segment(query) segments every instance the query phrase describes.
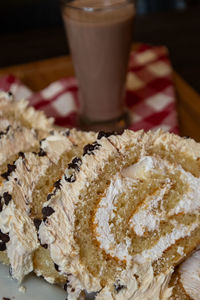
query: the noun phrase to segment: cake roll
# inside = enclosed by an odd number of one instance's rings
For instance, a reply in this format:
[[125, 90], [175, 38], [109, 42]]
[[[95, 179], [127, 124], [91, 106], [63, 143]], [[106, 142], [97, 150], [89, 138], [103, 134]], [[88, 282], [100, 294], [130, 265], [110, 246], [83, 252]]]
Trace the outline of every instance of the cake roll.
[[38, 151], [29, 152], [25, 153], [21, 152], [19, 157], [10, 168], [14, 169], [7, 179], [3, 187], [0, 191], [2, 209], [0, 213], [0, 229], [2, 234], [6, 234], [7, 239], [4, 243], [4, 247], [7, 251], [12, 277], [20, 281], [29, 273], [34, 270], [37, 275], [42, 276], [51, 283], [66, 281], [56, 270], [56, 266], [52, 261], [49, 255], [49, 252], [45, 244], [40, 244], [37, 232], [42, 219], [42, 211], [43, 203], [47, 200], [47, 196], [60, 186], [60, 179], [73, 157], [80, 154], [84, 145], [95, 140], [96, 134], [91, 132], [90, 133], [67, 129], [59, 132], [55, 130], [50, 132], [50, 135], [40, 141], [40, 147]]
[[173, 289], [169, 285], [170, 279], [175, 267], [200, 244], [200, 193], [199, 189], [200, 181], [200, 145], [193, 140], [181, 138], [175, 135], [160, 131], [144, 133], [143, 131], [135, 132], [127, 130], [120, 134], [99, 132], [98, 136], [96, 141], [85, 146], [82, 155], [70, 163], [57, 187], [48, 196], [42, 210], [43, 218], [38, 231], [40, 241], [48, 247], [52, 260], [56, 264], [58, 272], [67, 276], [66, 288], [68, 293], [68, 299], [73, 300], [78, 298], [84, 290], [96, 293], [96, 299], [135, 299], [170, 299]]
[[[11, 93], [0, 92], [0, 189], [2, 189], [4, 183], [8, 178], [15, 168], [14, 162], [20, 156], [20, 152], [24, 152], [35, 151], [39, 150], [39, 139], [48, 135], [48, 131], [52, 129], [52, 125], [53, 119], [47, 119], [43, 113], [37, 111], [33, 108], [28, 106], [28, 101], [22, 100], [16, 101]], [[4, 263], [8, 263], [9, 261], [5, 249], [6, 247], [5, 242], [8, 238], [3, 239], [3, 233], [0, 231], [1, 236], [0, 241], [0, 261]], [[2, 210], [2, 203], [0, 199], [0, 213]]]

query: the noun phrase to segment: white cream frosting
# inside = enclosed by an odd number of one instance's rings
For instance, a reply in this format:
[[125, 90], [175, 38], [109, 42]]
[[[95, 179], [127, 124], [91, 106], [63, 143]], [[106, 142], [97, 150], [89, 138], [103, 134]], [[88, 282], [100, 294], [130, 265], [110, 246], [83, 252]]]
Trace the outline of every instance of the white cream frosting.
[[38, 145], [38, 140], [36, 136], [35, 130], [33, 128], [32, 130], [22, 127], [13, 128], [11, 127], [6, 135], [3, 135], [0, 139], [0, 165], [7, 161], [12, 155], [16, 154], [21, 151], [25, 151], [34, 146]]
[[12, 270], [12, 276], [19, 281], [21, 281], [25, 275], [33, 271], [32, 254], [34, 250], [38, 247], [37, 235], [34, 229], [33, 223], [28, 220], [28, 216], [18, 209], [16, 207], [13, 201], [11, 201], [8, 206], [5, 207], [0, 215], [0, 227], [2, 232], [7, 233], [9, 232], [10, 241], [7, 244], [7, 252], [10, 262]]
[[[60, 155], [67, 150], [71, 149], [72, 145], [71, 141], [60, 133], [54, 132], [54, 136], [50, 136], [41, 143], [41, 147], [43, 148], [43, 143], [47, 156], [39, 156], [36, 154], [30, 153], [26, 153], [24, 158], [21, 157], [15, 162], [16, 168], [1, 190], [2, 194], [6, 191], [15, 196], [14, 197], [14, 201], [11, 201], [8, 206], [4, 205], [3, 210], [0, 214], [0, 229], [5, 233], [9, 232], [10, 241], [7, 245], [7, 253], [11, 264], [13, 277], [20, 281], [22, 280], [24, 276], [33, 270], [32, 257], [33, 253], [39, 246], [37, 238], [37, 233], [33, 222], [29, 216], [30, 209], [32, 204], [32, 194], [41, 177], [45, 176], [46, 170], [52, 165], [56, 164], [60, 158]], [[17, 181], [13, 180], [17, 177]]]
[[[122, 192], [127, 189], [127, 179], [131, 179], [135, 181], [148, 178], [152, 172], [162, 172], [165, 176], [165, 171], [173, 172], [174, 166], [165, 161], [158, 160], [155, 158], [146, 156], [140, 159], [139, 162], [124, 169], [113, 178], [105, 196], [101, 200], [97, 209], [94, 222], [97, 239], [100, 244], [100, 247], [105, 250], [108, 254], [121, 260], [125, 259], [130, 262], [131, 257], [128, 252], [128, 248], [131, 242], [127, 240], [125, 245], [124, 243], [116, 244], [114, 236], [111, 232], [112, 219], [114, 218], [117, 201], [117, 199]], [[152, 195], [147, 195], [143, 203], [133, 215], [129, 223], [129, 226], [134, 229], [135, 233], [139, 236], [143, 235], [145, 231], [150, 231], [159, 230], [159, 226], [161, 221], [166, 219], [168, 212], [165, 211], [163, 205], [163, 197], [170, 189], [172, 185], [169, 178], [166, 177], [165, 183], [162, 188]], [[139, 255], [138, 254], [137, 259], [147, 258], [154, 261], [162, 256], [163, 252], [179, 239], [187, 236], [189, 232], [193, 231], [198, 225], [198, 223], [191, 226], [185, 226], [181, 224], [175, 224], [174, 229], [168, 234], [161, 237], [156, 245], [152, 248], [144, 251]], [[185, 212], [191, 212], [196, 213], [196, 209], [200, 206], [200, 193], [197, 188], [200, 184], [200, 179], [185, 171], [180, 167], [179, 167], [185, 182], [190, 183], [190, 192], [184, 195], [184, 201], [186, 204]], [[183, 200], [180, 200], [180, 204], [178, 203], [173, 211], [179, 212], [183, 206]], [[159, 210], [154, 213], [160, 203]], [[195, 203], [191, 200], [195, 198], [196, 199]], [[172, 215], [171, 210], [169, 215]]]
[[52, 118], [48, 118], [48, 120], [42, 111], [36, 111], [33, 107], [29, 106], [29, 102], [25, 99], [19, 100], [18, 101], [14, 100], [13, 96], [8, 93], [4, 92], [0, 92], [0, 117], [3, 117], [5, 113], [14, 113], [14, 117], [19, 119], [22, 118], [28, 122], [31, 126], [33, 128], [46, 131], [51, 130], [54, 119]]
[[191, 298], [195, 300], [199, 300], [200, 298], [200, 251], [198, 250], [189, 257], [186, 261], [182, 263], [179, 269], [180, 279], [181, 282], [186, 292]]
[[116, 180], [112, 181], [106, 193], [106, 196], [102, 198], [96, 214], [94, 224], [98, 225], [96, 226], [97, 239], [101, 246], [106, 252], [108, 251], [111, 256], [116, 257], [122, 260], [125, 259], [130, 261], [131, 257], [128, 253], [127, 246], [129, 243], [129, 239], [126, 240], [126, 244], [120, 243], [121, 244], [116, 244], [114, 236], [111, 232], [109, 223], [110, 223], [115, 215], [114, 211], [115, 207], [115, 202], [116, 196], [123, 192], [124, 188], [123, 182], [121, 178], [117, 176]]
[[[131, 180], [144, 180], [154, 172], [154, 159], [148, 157], [148, 148], [152, 149], [157, 160], [157, 154], [156, 150], [159, 145], [163, 145], [171, 153], [178, 152], [183, 153], [196, 160], [200, 152], [200, 146], [189, 140], [189, 145], [182, 139], [170, 134], [160, 132], [144, 134], [143, 132], [134, 133], [126, 130], [122, 136], [112, 136], [107, 139], [102, 138], [99, 142], [99, 149], [93, 151], [93, 154], [82, 157], [82, 164], [79, 172], [76, 173], [76, 181], [72, 183], [67, 182], [62, 177], [62, 189], [44, 205], [53, 208], [55, 212], [48, 218], [48, 222], [41, 224], [39, 232], [41, 241], [49, 245], [51, 256], [56, 264], [58, 264], [63, 273], [70, 272], [79, 278], [82, 285], [89, 292], [101, 290], [101, 285], [98, 279], [90, 274], [86, 266], [80, 262], [79, 251], [79, 246], [74, 238], [75, 222], [75, 216], [74, 212], [79, 201], [79, 197], [92, 181], [97, 179], [103, 168], [110, 158], [123, 156], [123, 158], [127, 155], [127, 148], [131, 149], [132, 153], [136, 153], [140, 152], [141, 162], [136, 167], [132, 166], [122, 172], [124, 178]], [[157, 298], [162, 295], [163, 299], [168, 299], [172, 292], [166, 288], [171, 275], [172, 269], [168, 269], [167, 274], [160, 274], [161, 277], [154, 277], [152, 268], [143, 270], [141, 268], [150, 268], [152, 261], [162, 256], [163, 251], [171, 244], [181, 237], [187, 236], [200, 224], [194, 223], [190, 226], [180, 225], [174, 223], [174, 230], [162, 237], [157, 245], [145, 253], [145, 264], [143, 257], [135, 257], [135, 261], [133, 265], [140, 265], [135, 270], [131, 269], [125, 270], [125, 274], [131, 278], [129, 287], [127, 291], [131, 290], [130, 298], [123, 298], [124, 289], [116, 297], [113, 293], [111, 286], [107, 286], [97, 295], [97, 299], [154, 299], [154, 292]], [[95, 220], [97, 234], [96, 238], [99, 239], [101, 247], [122, 258], [129, 256], [127, 249], [129, 245], [129, 241], [123, 244], [121, 253], [114, 244], [112, 233], [103, 223], [103, 221], [108, 224], [113, 217], [115, 202], [115, 195], [121, 191], [121, 183], [115, 178], [111, 178], [111, 185], [98, 205]], [[143, 289], [135, 284], [133, 277], [137, 273], [141, 273], [141, 279], [144, 284]], [[170, 163], [167, 162], [159, 168], [173, 171], [177, 166], [175, 161], [172, 169]], [[139, 232], [144, 232], [144, 227], [148, 227], [150, 221], [143, 220]], [[157, 228], [160, 221], [156, 220], [150, 229]], [[162, 193], [157, 195], [159, 200], [165, 193], [164, 187]], [[166, 190], [170, 188], [171, 184], [166, 179], [165, 186], [169, 185]], [[188, 185], [187, 177], [183, 171], [184, 180]], [[102, 217], [103, 208], [109, 209]], [[155, 281], [154, 291], [150, 289], [154, 284]], [[160, 279], [159, 285], [155, 282]], [[165, 211], [162, 216], [165, 218]], [[193, 198], [193, 203], [197, 200]], [[136, 294], [139, 298], [134, 298]], [[159, 162], [163, 160], [160, 157]], [[104, 234], [105, 240], [102, 239]], [[167, 143], [171, 143], [170, 147]]]
[[172, 288], [167, 288], [173, 271], [173, 269], [169, 270], [165, 273], [163, 273], [158, 276], [154, 276], [153, 268], [149, 262], [144, 263], [146, 264], [135, 264], [132, 269], [123, 271], [120, 277], [120, 284], [125, 286], [117, 293], [113, 287], [113, 283], [107, 286], [96, 296], [95, 300], [126, 300], [124, 299], [133, 300], [168, 300], [172, 293]]

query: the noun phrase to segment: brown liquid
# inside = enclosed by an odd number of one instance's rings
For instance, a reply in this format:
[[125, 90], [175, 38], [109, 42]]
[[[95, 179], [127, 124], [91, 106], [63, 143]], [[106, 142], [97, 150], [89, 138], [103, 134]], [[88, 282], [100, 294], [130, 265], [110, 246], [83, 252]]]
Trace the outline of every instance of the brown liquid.
[[[124, 88], [127, 69], [128, 59], [132, 36], [132, 32], [134, 13], [134, 4], [124, 4], [127, 2], [122, 0], [118, 1], [88, 0], [76, 0], [71, 3], [75, 8], [64, 7], [63, 16], [66, 27], [77, 78], [79, 83], [81, 108], [81, 116], [90, 121], [105, 121], [118, 118], [123, 112], [124, 104]], [[84, 6], [90, 7], [91, 6], [97, 8], [93, 12], [77, 8]]]

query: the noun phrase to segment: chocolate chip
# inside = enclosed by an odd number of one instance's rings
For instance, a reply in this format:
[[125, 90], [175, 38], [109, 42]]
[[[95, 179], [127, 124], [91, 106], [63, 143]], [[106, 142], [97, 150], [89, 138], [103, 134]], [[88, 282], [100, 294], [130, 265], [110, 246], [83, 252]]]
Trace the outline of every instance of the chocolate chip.
[[64, 289], [66, 292], [69, 285], [69, 281], [70, 282], [68, 279], [64, 285]]
[[4, 192], [3, 194], [3, 198], [5, 202], [6, 205], [8, 205], [12, 198], [12, 197], [8, 192]]
[[10, 298], [4, 297], [3, 296], [2, 300], [12, 300]]
[[23, 158], [24, 160], [25, 156], [24, 152], [19, 152], [19, 156]]
[[57, 272], [59, 272], [59, 266], [55, 263], [54, 262], [54, 266]]
[[99, 141], [102, 137], [106, 137], [106, 138], [110, 136], [111, 135], [113, 135], [113, 132], [108, 132], [100, 131], [98, 134], [97, 138]]
[[11, 127], [11, 125], [8, 125], [6, 129], [6, 134], [7, 134]]
[[35, 218], [33, 221], [37, 231], [39, 230], [40, 225], [42, 221], [42, 220]]
[[1, 232], [1, 229], [0, 232], [0, 240], [5, 243], [8, 243], [10, 239], [8, 234], [5, 234]]
[[55, 212], [54, 209], [48, 206], [44, 207], [43, 206], [42, 213], [44, 217], [44, 218], [49, 216], [53, 214]]
[[39, 153], [38, 151], [38, 156], [46, 156], [47, 154], [41, 147]]
[[70, 168], [74, 169], [78, 171], [80, 171], [80, 167], [82, 163], [82, 162], [81, 158], [77, 157], [75, 157], [72, 161], [72, 162], [68, 164], [68, 168], [70, 169]]
[[4, 242], [0, 242], [0, 251], [5, 251], [6, 249], [6, 243]]
[[73, 288], [72, 287], [71, 292], [75, 292], [75, 288]]
[[99, 149], [101, 145], [97, 142], [95, 142], [91, 144], [87, 144], [83, 149], [83, 156], [87, 154], [89, 155], [93, 154], [91, 155], [94, 155], [94, 152], [92, 151], [97, 150]]
[[0, 138], [8, 133], [8, 132], [11, 127], [11, 125], [8, 125], [5, 131], [0, 131]]
[[10, 91], [7, 92], [9, 96], [13, 96], [13, 93]]
[[42, 142], [46, 140], [46, 138], [44, 138], [39, 141], [40, 147], [42, 143]]
[[60, 189], [61, 185], [61, 179], [57, 180], [54, 184], [54, 186], [56, 189]]
[[46, 244], [40, 244], [42, 248], [43, 247], [44, 249], [48, 249], [48, 245]]
[[64, 136], [68, 137], [70, 134], [70, 130], [66, 130], [63, 134]]
[[99, 139], [99, 141], [102, 137], [106, 137], [107, 138], [112, 135], [120, 135], [125, 131], [123, 130], [119, 131], [115, 131], [109, 132], [100, 131], [98, 134], [97, 139]]
[[65, 175], [64, 177], [67, 182], [72, 183], [76, 181], [76, 175], [74, 174], [69, 175], [71, 176], [67, 176]]
[[51, 198], [54, 194], [55, 193], [51, 193], [47, 195], [47, 201], [51, 199]]
[[8, 180], [10, 175], [14, 170], [15, 172], [16, 166], [14, 163], [13, 165], [9, 164], [7, 166], [7, 172], [6, 172], [0, 175], [5, 179]]
[[117, 281], [114, 285], [115, 290], [118, 294], [122, 289], [126, 288], [126, 286], [119, 283], [119, 281]]

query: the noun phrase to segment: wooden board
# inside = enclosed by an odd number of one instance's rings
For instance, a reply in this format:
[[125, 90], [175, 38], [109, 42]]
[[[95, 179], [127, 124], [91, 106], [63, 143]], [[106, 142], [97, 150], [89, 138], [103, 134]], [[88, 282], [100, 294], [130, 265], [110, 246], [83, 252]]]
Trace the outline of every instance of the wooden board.
[[[74, 76], [74, 71], [71, 59], [68, 55], [59, 57], [49, 59], [31, 63], [4, 68], [0, 70], [0, 76], [12, 74], [19, 78], [23, 83], [29, 87], [34, 91], [38, 91], [44, 88], [49, 84], [54, 81], [64, 77]], [[185, 136], [189, 136], [193, 138], [198, 141], [200, 141], [200, 95], [193, 90], [175, 71], [173, 77], [176, 92], [177, 96], [177, 107], [180, 130], [181, 135]]]

